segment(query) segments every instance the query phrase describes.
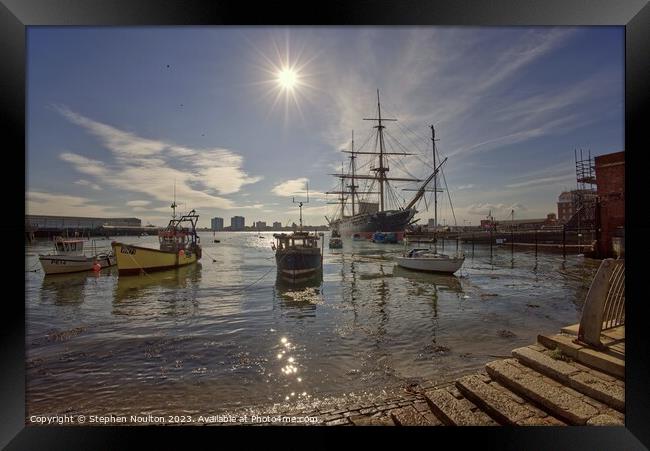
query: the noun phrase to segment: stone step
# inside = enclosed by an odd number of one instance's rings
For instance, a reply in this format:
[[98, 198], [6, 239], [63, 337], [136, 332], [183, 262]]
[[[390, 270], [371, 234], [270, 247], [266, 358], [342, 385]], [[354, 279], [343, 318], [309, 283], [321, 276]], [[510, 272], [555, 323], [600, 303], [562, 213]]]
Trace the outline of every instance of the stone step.
[[625, 403], [625, 395], [624, 384], [620, 381], [613, 381], [609, 378], [601, 378], [602, 374], [595, 371], [590, 371], [584, 366], [579, 367], [571, 362], [553, 359], [546, 350], [540, 352], [538, 348], [528, 347], [522, 347], [512, 351], [512, 355], [520, 362], [540, 373], [564, 384], [587, 396], [602, 402], [619, 411], [624, 413]]
[[514, 359], [507, 359], [488, 363], [486, 369], [490, 377], [517, 394], [523, 398], [531, 401], [537, 406], [551, 415], [573, 425], [600, 424], [623, 425], [623, 415], [604, 404], [580, 393], [521, 364]]
[[594, 350], [573, 342], [575, 337], [568, 335], [559, 334], [550, 336], [538, 335], [538, 342], [548, 349], [558, 349], [572, 359], [591, 367], [621, 379], [625, 377], [625, 363], [624, 359], [620, 358], [620, 354], [613, 351], [608, 351], [609, 353]]
[[443, 388], [439, 389], [433, 389], [425, 391], [425, 396], [433, 413], [441, 420], [443, 424], [453, 426], [492, 426], [497, 424], [494, 420], [458, 393], [454, 396], [452, 388]]
[[527, 403], [516, 395], [510, 392], [504, 387], [495, 382], [487, 383], [481, 378], [476, 375], [470, 375], [456, 381], [456, 386], [465, 397], [501, 424], [508, 425], [565, 425], [560, 421], [550, 416]]
[[431, 412], [423, 412], [416, 410], [416, 408], [412, 406], [407, 406], [390, 411], [390, 415], [397, 426], [439, 426], [443, 423]]

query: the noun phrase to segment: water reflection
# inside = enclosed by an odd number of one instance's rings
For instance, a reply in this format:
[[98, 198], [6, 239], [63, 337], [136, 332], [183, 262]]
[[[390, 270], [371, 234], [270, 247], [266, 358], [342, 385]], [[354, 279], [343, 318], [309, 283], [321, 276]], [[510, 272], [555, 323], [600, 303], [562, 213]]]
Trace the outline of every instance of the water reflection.
[[274, 293], [274, 298], [279, 302], [280, 306], [291, 310], [291, 314], [299, 318], [306, 317], [314, 317], [317, 306], [323, 303], [322, 290], [323, 279], [321, 271], [317, 275], [303, 282], [292, 284], [285, 282], [280, 275], [277, 275]]
[[85, 298], [84, 294], [87, 284], [97, 284], [114, 277], [114, 273], [113, 268], [107, 268], [99, 272], [88, 272], [52, 275], [43, 277], [40, 292], [42, 302], [51, 303], [58, 305], [69, 305], [82, 304]]
[[442, 274], [430, 273], [419, 271], [413, 271], [402, 267], [398, 265], [394, 265], [392, 273], [393, 277], [400, 277], [409, 279], [415, 281], [434, 285], [436, 289], [440, 288], [440, 289], [456, 293], [462, 293], [463, 289], [460, 281], [457, 276]]
[[178, 315], [195, 311], [198, 306], [197, 300], [199, 292], [199, 286], [201, 278], [201, 263], [195, 263], [186, 266], [164, 271], [148, 273], [144, 275], [132, 276], [119, 276], [114, 287], [113, 306], [113, 314], [133, 316], [156, 314]]

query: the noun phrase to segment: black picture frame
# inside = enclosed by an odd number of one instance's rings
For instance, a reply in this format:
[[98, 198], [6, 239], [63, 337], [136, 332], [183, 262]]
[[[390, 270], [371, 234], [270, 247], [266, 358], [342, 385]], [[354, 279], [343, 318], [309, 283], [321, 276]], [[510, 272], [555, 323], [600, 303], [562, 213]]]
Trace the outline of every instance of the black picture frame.
[[[25, 200], [14, 187], [16, 174], [20, 182], [26, 171], [19, 171], [27, 163], [19, 149], [25, 149], [26, 26], [136, 26], [136, 25], [454, 25], [459, 26], [625, 26], [627, 67], [625, 68], [627, 295], [626, 427], [436, 428], [435, 429], [392, 428], [292, 428], [291, 435], [278, 428], [253, 428], [276, 435], [281, 447], [286, 440], [297, 441], [295, 429], [301, 437], [322, 445], [330, 439], [334, 445], [362, 433], [365, 438], [384, 440], [386, 434], [407, 446], [429, 446], [451, 439], [454, 447], [472, 442], [484, 447], [488, 442], [501, 449], [643, 449], [650, 446], [649, 383], [647, 319], [642, 289], [644, 242], [650, 230], [649, 209], [643, 204], [635, 209], [634, 202], [645, 197], [635, 189], [643, 178], [643, 153], [650, 149], [643, 125], [647, 122], [648, 94], [650, 92], [650, 7], [647, 0], [500, 0], [479, 2], [475, 0], [448, 1], [404, 0], [346, 3], [341, 1], [306, 4], [266, 2], [165, 0], [0, 0], [0, 107], [4, 131], [3, 157], [5, 158], [4, 212], [12, 212], [2, 224], [7, 252], [24, 255], [18, 236], [24, 225], [16, 225], [13, 213], [24, 213]], [[20, 278], [15, 263], [4, 268], [6, 285], [18, 286], [16, 296], [4, 296], [0, 347], [2, 365], [0, 445], [9, 449], [128, 449], [135, 438], [164, 442], [165, 449], [177, 444], [188, 447], [186, 433], [210, 436], [213, 445], [225, 444], [222, 442], [225, 431], [233, 431], [233, 428], [188, 428], [127, 427], [25, 427], [25, 382], [24, 306], [18, 298], [21, 295], [20, 284], [11, 282]], [[250, 429], [234, 428], [235, 432], [249, 434]]]

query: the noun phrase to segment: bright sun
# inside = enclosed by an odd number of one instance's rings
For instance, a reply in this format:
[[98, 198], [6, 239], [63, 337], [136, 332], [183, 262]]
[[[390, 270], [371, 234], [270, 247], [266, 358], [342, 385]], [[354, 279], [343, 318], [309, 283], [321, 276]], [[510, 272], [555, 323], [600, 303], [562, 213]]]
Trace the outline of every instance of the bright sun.
[[281, 87], [287, 90], [292, 90], [296, 85], [298, 81], [298, 77], [296, 71], [291, 68], [283, 68], [278, 74], [278, 82]]

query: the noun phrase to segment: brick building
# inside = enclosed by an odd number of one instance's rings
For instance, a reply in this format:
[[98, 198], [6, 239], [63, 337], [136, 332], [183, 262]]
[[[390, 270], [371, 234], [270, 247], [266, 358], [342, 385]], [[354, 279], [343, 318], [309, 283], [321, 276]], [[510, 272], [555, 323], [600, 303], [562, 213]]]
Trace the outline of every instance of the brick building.
[[594, 157], [598, 197], [600, 202], [599, 253], [602, 258], [615, 256], [613, 250], [613, 244], [624, 246], [625, 202], [625, 164], [624, 151]]

